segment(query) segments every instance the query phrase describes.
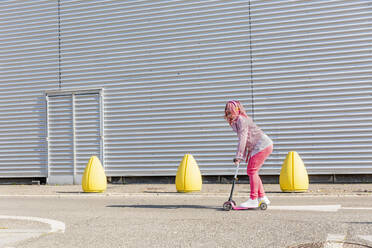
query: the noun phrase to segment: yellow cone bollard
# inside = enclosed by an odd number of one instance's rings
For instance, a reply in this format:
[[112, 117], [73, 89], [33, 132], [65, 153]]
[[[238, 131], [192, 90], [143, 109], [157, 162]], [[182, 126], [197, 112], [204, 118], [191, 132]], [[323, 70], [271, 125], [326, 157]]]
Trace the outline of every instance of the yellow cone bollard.
[[200, 171], [198, 166], [195, 160], [192, 155], [188, 154], [186, 154], [183, 158], [178, 168], [177, 174], [176, 177], [176, 188], [178, 192], [191, 192], [200, 191], [202, 186], [202, 179]]
[[280, 183], [280, 187], [283, 192], [304, 192], [308, 190], [309, 185], [309, 181], [307, 171], [303, 162], [297, 152], [291, 150], [288, 154], [283, 164], [281, 169], [279, 181]]
[[89, 161], [85, 169], [82, 180], [82, 187], [84, 192], [103, 192], [106, 190], [107, 186], [107, 179], [104, 170], [100, 161], [96, 156], [92, 156]]

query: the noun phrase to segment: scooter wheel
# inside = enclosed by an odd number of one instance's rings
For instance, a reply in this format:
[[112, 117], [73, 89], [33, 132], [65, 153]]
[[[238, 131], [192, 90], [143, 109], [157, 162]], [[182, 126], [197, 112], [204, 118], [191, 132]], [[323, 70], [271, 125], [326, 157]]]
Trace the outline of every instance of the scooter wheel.
[[259, 207], [260, 207], [261, 210], [266, 210], [267, 208], [267, 204], [263, 202], [262, 202]]
[[230, 211], [232, 209], [232, 205], [231, 202], [225, 202], [223, 205], [223, 209], [226, 211]]

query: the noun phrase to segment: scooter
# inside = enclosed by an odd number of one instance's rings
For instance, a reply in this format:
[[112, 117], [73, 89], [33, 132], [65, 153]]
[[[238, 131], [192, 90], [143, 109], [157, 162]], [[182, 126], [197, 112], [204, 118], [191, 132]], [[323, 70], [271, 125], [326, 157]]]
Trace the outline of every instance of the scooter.
[[263, 201], [259, 202], [259, 204], [258, 208], [246, 208], [237, 206], [235, 201], [232, 200], [233, 193], [235, 185], [235, 184], [238, 180], [237, 174], [238, 174], [240, 164], [238, 162], [238, 166], [237, 164], [236, 169], [232, 184], [232, 187], [229, 199], [223, 204], [223, 208], [225, 211], [236, 210], [242, 210], [257, 209], [266, 210], [267, 208], [267, 204], [264, 202]]

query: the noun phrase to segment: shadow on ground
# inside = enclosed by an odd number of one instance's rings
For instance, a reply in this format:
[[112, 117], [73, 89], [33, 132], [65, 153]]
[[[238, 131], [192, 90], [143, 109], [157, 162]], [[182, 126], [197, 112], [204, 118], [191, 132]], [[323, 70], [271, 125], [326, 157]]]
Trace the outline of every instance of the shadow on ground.
[[[172, 194], [176, 195], [180, 194], [180, 193], [172, 191], [173, 192], [169, 191], [170, 192], [162, 191], [148, 191], [146, 190], [141, 193], [144, 193], [159, 194]], [[189, 194], [188, 192], [187, 194]]]
[[210, 209], [220, 211], [225, 211], [220, 207], [215, 207], [196, 205], [109, 205], [105, 207], [114, 208], [136, 208], [155, 209]]
[[58, 191], [55, 193], [62, 194], [83, 194], [86, 192], [80, 191]]

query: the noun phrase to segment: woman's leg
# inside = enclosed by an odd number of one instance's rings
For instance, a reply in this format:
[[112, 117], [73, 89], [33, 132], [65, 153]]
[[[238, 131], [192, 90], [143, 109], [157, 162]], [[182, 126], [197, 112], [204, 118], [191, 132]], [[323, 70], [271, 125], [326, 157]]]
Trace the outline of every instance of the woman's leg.
[[272, 153], [273, 147], [272, 145], [266, 148], [260, 152], [251, 157], [248, 163], [247, 169], [247, 173], [250, 179], [250, 190], [251, 188], [250, 197], [251, 199], [255, 199], [258, 197], [262, 198], [261, 197], [265, 196], [265, 193], [263, 187], [262, 182], [258, 174], [259, 169], [261, 168], [268, 156]]

